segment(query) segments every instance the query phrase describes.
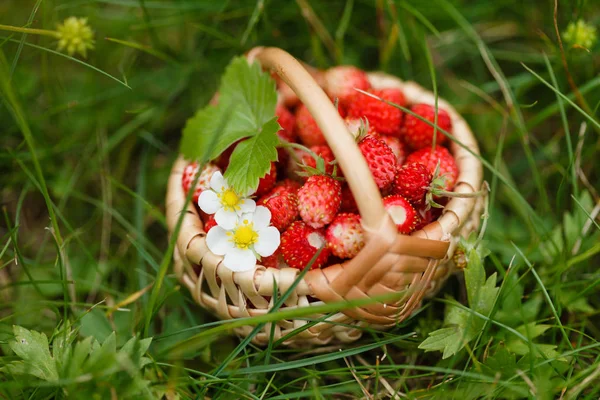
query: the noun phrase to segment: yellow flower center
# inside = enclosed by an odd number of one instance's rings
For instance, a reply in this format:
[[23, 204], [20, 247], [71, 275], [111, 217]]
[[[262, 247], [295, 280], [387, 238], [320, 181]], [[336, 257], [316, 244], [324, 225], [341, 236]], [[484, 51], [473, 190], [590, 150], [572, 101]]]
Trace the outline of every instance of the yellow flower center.
[[231, 239], [237, 248], [246, 249], [251, 245], [255, 243], [258, 239], [258, 234], [253, 228], [253, 224], [248, 222], [248, 220], [244, 220], [242, 225], [235, 229], [233, 233], [229, 232], [228, 234], [232, 237]]
[[235, 191], [231, 189], [227, 189], [220, 193], [219, 197], [224, 208], [229, 211], [235, 211], [240, 209], [240, 203], [244, 200], [241, 200], [239, 195]]

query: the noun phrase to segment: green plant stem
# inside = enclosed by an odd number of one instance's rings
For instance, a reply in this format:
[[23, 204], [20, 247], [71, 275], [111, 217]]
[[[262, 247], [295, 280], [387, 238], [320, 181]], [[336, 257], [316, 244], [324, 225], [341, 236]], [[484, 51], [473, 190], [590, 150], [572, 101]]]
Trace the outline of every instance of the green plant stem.
[[0, 24], [0, 30], [30, 34], [49, 36], [53, 37], [58, 38], [59, 34], [58, 32], [49, 30], [42, 29], [26, 28]]

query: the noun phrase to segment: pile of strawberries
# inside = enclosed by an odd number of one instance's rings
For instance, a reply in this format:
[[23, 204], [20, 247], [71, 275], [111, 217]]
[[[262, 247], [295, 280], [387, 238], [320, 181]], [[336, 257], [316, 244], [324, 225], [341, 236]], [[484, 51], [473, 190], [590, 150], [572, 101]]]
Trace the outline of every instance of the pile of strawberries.
[[[281, 140], [292, 144], [278, 149], [279, 158], [259, 184], [253, 196], [258, 204], [268, 208], [271, 213], [271, 224], [281, 232], [281, 243], [274, 255], [261, 259], [260, 264], [272, 268], [290, 267], [303, 269], [322, 248], [317, 258], [313, 261], [312, 268], [322, 268], [354, 257], [365, 244], [361, 220], [353, 195], [344, 179], [344, 175], [322, 133], [305, 105], [301, 103], [285, 83], [277, 81], [279, 100], [276, 111], [281, 129], [278, 133]], [[433, 123], [436, 117], [433, 105], [419, 104], [408, 106], [403, 92], [396, 88], [373, 89], [366, 73], [352, 66], [339, 66], [320, 73], [318, 79], [344, 119], [371, 171], [373, 178], [383, 197], [384, 205], [401, 234], [409, 234], [435, 220], [441, 215], [441, 208], [432, 208], [425, 204], [434, 179], [441, 178], [441, 186], [446, 191], [451, 191], [458, 177], [458, 168], [451, 154], [444, 145], [448, 143], [447, 137], [438, 130], [434, 141], [434, 128], [420, 119], [380, 100], [385, 100], [410, 109], [415, 114]], [[204, 167], [193, 195], [195, 204], [200, 193], [209, 187], [210, 178], [215, 171], [224, 171], [227, 167], [234, 144], [218, 158]], [[182, 184], [186, 194], [198, 171], [197, 164], [191, 163], [184, 171]], [[437, 126], [447, 132], [452, 132], [451, 118], [445, 110], [438, 108]], [[204, 221], [207, 233], [215, 224], [214, 218], [199, 211]], [[444, 205], [446, 199], [437, 195], [434, 202]], [[370, 96], [354, 89], [359, 89], [372, 95]]]

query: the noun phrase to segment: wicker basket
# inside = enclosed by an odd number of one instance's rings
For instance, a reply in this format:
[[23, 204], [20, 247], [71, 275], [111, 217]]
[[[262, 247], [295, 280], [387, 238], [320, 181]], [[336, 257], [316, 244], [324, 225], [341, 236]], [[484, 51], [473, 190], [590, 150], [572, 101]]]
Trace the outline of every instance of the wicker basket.
[[[435, 293], [443, 282], [456, 269], [451, 260], [459, 237], [477, 229], [482, 211], [482, 200], [477, 198], [454, 198], [449, 201], [439, 219], [409, 236], [397, 233], [396, 226], [385, 211], [379, 191], [359, 150], [330, 100], [303, 65], [283, 50], [275, 48], [258, 48], [251, 52], [263, 67], [277, 73], [307, 107], [320, 127], [339, 163], [356, 200], [365, 232], [366, 244], [356, 257], [343, 263], [309, 271], [280, 309], [294, 308], [401, 292], [406, 293], [401, 299], [390, 304], [378, 302], [362, 307], [346, 309], [302, 331], [285, 342], [290, 346], [321, 345], [333, 342], [350, 342], [360, 338], [363, 325], [384, 330], [407, 318], [420, 305], [423, 298]], [[185, 202], [185, 194], [181, 187], [181, 177], [187, 162], [180, 157], [174, 164], [168, 185], [166, 208], [169, 231], [173, 231], [181, 211], [185, 212], [174, 255], [175, 274], [189, 290], [197, 303], [223, 320], [266, 314], [272, 305], [274, 280], [280, 296], [294, 283], [300, 271], [292, 268], [274, 269], [258, 265], [251, 271], [233, 272], [221, 264], [222, 258], [211, 253], [206, 246], [203, 224], [194, 206]], [[476, 156], [454, 142], [449, 146], [460, 170], [454, 192], [471, 193], [479, 190], [482, 183], [482, 165]], [[434, 104], [433, 94], [412, 82], [405, 82], [383, 73], [375, 72], [368, 75], [373, 88], [397, 87], [402, 89], [409, 104], [420, 103]], [[467, 124], [451, 105], [439, 98], [438, 104], [451, 115], [454, 139], [478, 155], [478, 146]], [[273, 339], [277, 340], [309, 322], [304, 319], [276, 321]], [[252, 340], [259, 345], [267, 343], [272, 332], [271, 323]], [[247, 336], [254, 327], [245, 326], [235, 330], [239, 335]], [[325, 317], [316, 313], [313, 318]]]

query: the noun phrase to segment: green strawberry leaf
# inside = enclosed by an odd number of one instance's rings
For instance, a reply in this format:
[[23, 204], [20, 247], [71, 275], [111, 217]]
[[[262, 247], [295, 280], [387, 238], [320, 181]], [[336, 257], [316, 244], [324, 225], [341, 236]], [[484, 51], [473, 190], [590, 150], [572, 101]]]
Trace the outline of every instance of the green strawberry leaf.
[[[442, 351], [444, 359], [454, 355], [464, 347], [467, 343], [476, 338], [485, 325], [485, 321], [477, 317], [467, 310], [450, 304], [446, 311], [445, 325], [451, 326], [431, 332], [428, 337], [418, 347], [426, 351]], [[465, 269], [465, 282], [467, 290], [467, 295], [470, 309], [487, 317], [491, 312], [498, 295], [499, 289], [496, 285], [496, 274], [491, 275], [487, 280], [483, 264], [483, 260], [487, 252], [480, 246], [474, 246], [465, 240], [464, 244], [468, 265]]]
[[219, 92], [219, 102], [225, 104], [236, 104], [235, 111], [230, 118], [244, 131], [249, 131], [254, 135], [260, 132], [261, 128], [274, 117], [277, 99], [277, 95], [274, 81], [268, 73], [262, 71], [258, 63], [249, 64], [244, 57], [236, 57], [228, 66], [223, 77]]
[[224, 176], [231, 187], [238, 193], [245, 194], [255, 191], [258, 186], [260, 178], [264, 177], [269, 172], [271, 162], [278, 160], [276, 147], [279, 142], [277, 132], [280, 128], [275, 117], [272, 119], [264, 125], [261, 131], [255, 136], [240, 143], [231, 155], [229, 167], [227, 169]]
[[219, 97], [217, 106], [209, 105], [199, 111], [187, 121], [180, 146], [180, 152], [186, 159], [203, 161], [215, 159], [230, 146], [240, 140], [258, 135], [274, 117], [277, 98], [275, 84], [268, 73], [263, 72], [257, 63], [249, 64], [245, 58], [239, 57], [233, 59], [223, 75], [219, 89]]
[[21, 358], [22, 362], [15, 363], [8, 369], [11, 373], [32, 375], [43, 380], [50, 381], [54, 381], [58, 380], [58, 373], [55, 361], [50, 352], [48, 339], [45, 334], [28, 330], [19, 326], [14, 326], [13, 331], [16, 339], [10, 343], [10, 348], [14, 351], [17, 356]]

